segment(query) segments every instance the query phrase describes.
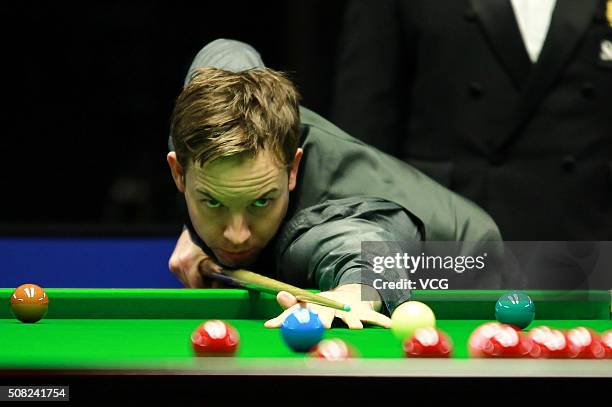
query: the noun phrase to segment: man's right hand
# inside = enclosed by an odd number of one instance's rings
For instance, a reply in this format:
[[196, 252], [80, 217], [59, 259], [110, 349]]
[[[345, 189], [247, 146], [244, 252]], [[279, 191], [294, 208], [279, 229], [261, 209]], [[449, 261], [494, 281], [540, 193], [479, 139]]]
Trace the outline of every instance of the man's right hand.
[[200, 247], [193, 243], [188, 230], [184, 229], [179, 238], [175, 248], [169, 260], [169, 269], [183, 284], [186, 288], [217, 288], [221, 287], [220, 281], [214, 279], [206, 276], [208, 274], [221, 272], [222, 267], [215, 263]]

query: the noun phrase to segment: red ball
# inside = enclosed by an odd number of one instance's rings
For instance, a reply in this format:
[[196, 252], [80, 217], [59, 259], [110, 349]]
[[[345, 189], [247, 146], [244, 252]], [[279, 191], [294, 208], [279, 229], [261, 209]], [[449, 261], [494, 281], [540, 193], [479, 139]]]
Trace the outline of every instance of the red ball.
[[601, 338], [602, 344], [604, 347], [606, 351], [606, 358], [611, 359], [612, 359], [612, 330], [608, 330], [601, 334]]
[[230, 325], [220, 320], [209, 320], [199, 325], [194, 331], [191, 336], [192, 348], [198, 356], [232, 356], [237, 350], [239, 343], [239, 336], [237, 330]]
[[551, 328], [547, 326], [538, 326], [529, 331], [528, 335], [531, 339], [540, 349], [540, 357], [545, 358], [572, 358], [576, 357], [580, 349], [573, 344], [568, 342], [565, 334], [560, 330]]
[[590, 329], [583, 327], [578, 327], [568, 331], [566, 335], [569, 346], [574, 346], [579, 350], [575, 358], [592, 359], [602, 359], [606, 357], [606, 350], [602, 342], [597, 333]]
[[502, 329], [502, 324], [495, 322], [489, 322], [479, 326], [473, 331], [468, 340], [468, 349], [470, 356], [475, 357], [481, 357], [485, 356], [483, 349], [490, 339]]
[[432, 327], [418, 328], [412, 337], [406, 339], [403, 343], [403, 348], [405, 355], [411, 357], [436, 358], [448, 358], [451, 356], [452, 348], [452, 343], [447, 335], [440, 330]]
[[510, 325], [502, 325], [502, 328], [485, 343], [482, 350], [485, 356], [490, 357], [515, 358], [532, 357], [532, 350], [536, 356], [539, 355], [539, 349], [534, 349], [534, 345], [529, 337], [520, 333]]
[[312, 353], [313, 358], [314, 357], [331, 361], [340, 361], [352, 358], [356, 356], [355, 350], [349, 345], [341, 339], [325, 339], [319, 342]]
[[538, 357], [540, 353], [539, 349], [528, 336], [518, 331], [512, 326], [495, 322], [491, 322], [480, 326], [472, 333], [468, 341], [468, 349], [471, 356], [476, 357], [513, 358], [528, 357]]

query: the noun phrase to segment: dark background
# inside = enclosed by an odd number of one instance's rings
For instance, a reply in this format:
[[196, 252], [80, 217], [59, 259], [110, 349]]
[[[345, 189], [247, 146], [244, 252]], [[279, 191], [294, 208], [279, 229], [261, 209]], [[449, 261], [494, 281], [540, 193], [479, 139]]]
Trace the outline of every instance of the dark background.
[[176, 191], [165, 162], [170, 113], [192, 59], [201, 47], [216, 38], [232, 38], [247, 42], [258, 48], [267, 66], [289, 72], [303, 95], [303, 104], [327, 117], [331, 103], [336, 50], [345, 1], [300, 0], [280, 1], [258, 2], [199, 2], [194, 4], [177, 2], [46, 2], [40, 1], [4, 2], [0, 6], [2, 57], [2, 133], [0, 234], [37, 234], [52, 231], [146, 233], [163, 234], [179, 231], [186, 211]]

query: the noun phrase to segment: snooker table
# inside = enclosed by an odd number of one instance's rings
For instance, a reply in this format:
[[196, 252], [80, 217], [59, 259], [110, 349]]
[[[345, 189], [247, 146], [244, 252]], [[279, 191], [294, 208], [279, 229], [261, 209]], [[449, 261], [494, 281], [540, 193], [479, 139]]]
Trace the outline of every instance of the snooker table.
[[[213, 389], [239, 384], [240, 391], [230, 391], [233, 400], [253, 400], [264, 386], [272, 386], [276, 394], [290, 396], [297, 383], [313, 389], [334, 386], [337, 395], [363, 388], [371, 396], [412, 383], [419, 383], [411, 393], [430, 394], [444, 388], [446, 395], [467, 391], [485, 395], [485, 389], [513, 391], [536, 384], [542, 388], [553, 388], [556, 394], [584, 387], [590, 389], [601, 387], [600, 382], [612, 383], [612, 360], [574, 360], [472, 359], [468, 357], [467, 338], [478, 325], [494, 320], [494, 304], [504, 291], [463, 291], [459, 290], [413, 291], [413, 299], [427, 303], [436, 314], [438, 327], [447, 332], [455, 345], [452, 359], [404, 359], [401, 348], [388, 329], [371, 327], [361, 330], [352, 330], [339, 326], [326, 331], [325, 338], [342, 338], [357, 350], [358, 358], [340, 362], [317, 360], [291, 350], [285, 345], [278, 330], [263, 328], [263, 321], [279, 314], [280, 309], [272, 295], [239, 289], [73, 289], [48, 288], [49, 310], [45, 318], [34, 324], [23, 324], [12, 316], [8, 300], [13, 289], [0, 289], [0, 344], [0, 385], [71, 384], [71, 400], [102, 400], [117, 397], [175, 401], [199, 396], [204, 388]], [[612, 329], [610, 295], [609, 291], [526, 291], [536, 304], [536, 318], [527, 329], [541, 324], [561, 328], [584, 326], [599, 332]], [[190, 334], [198, 324], [207, 319], [223, 319], [236, 327], [240, 335], [240, 345], [235, 357], [195, 357], [190, 347]]]

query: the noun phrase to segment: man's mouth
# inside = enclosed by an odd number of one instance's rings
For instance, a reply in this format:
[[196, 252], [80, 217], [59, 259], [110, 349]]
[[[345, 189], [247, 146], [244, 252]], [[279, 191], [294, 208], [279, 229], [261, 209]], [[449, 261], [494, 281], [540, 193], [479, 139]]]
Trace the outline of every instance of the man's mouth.
[[222, 257], [232, 261], [237, 262], [245, 259], [249, 257], [253, 252], [253, 250], [239, 251], [228, 251], [221, 249], [219, 249], [219, 253]]

